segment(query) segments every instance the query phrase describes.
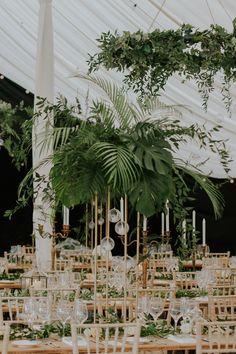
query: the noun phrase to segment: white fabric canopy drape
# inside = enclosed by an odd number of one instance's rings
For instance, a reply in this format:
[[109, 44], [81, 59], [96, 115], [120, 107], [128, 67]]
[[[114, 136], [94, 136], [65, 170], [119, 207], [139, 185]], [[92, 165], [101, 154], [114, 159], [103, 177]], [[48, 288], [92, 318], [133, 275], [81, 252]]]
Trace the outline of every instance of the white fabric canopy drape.
[[[43, 114], [34, 121], [32, 138], [33, 142], [32, 148], [33, 162], [33, 167], [36, 173], [47, 178], [39, 188], [38, 183], [34, 181], [34, 188], [35, 198], [33, 206], [33, 231], [35, 235], [36, 245], [36, 253], [38, 266], [42, 269], [48, 270], [50, 268], [51, 258], [51, 251], [52, 241], [49, 237], [43, 238], [39, 235], [38, 228], [38, 224], [42, 224], [44, 227], [44, 231], [50, 233], [52, 232], [52, 210], [50, 204], [46, 201], [42, 199], [43, 194], [42, 189], [47, 188], [48, 177], [51, 166], [50, 162], [41, 166], [41, 162], [43, 161], [52, 154], [52, 148], [42, 149], [42, 142], [45, 138], [46, 133], [53, 127], [53, 116], [49, 117], [49, 120], [44, 118]], [[35, 89], [35, 111], [37, 111], [37, 107], [38, 97], [46, 98], [50, 102], [54, 102], [54, 64], [53, 41], [52, 7], [52, 0], [40, 0], [37, 53]]]
[[[208, 28], [213, 23], [221, 25], [229, 31], [233, 30], [232, 21], [236, 14], [236, 0], [145, 0], [140, 1], [126, 0], [55, 0], [52, 4], [53, 9], [55, 56], [55, 96], [63, 93], [71, 102], [77, 94], [83, 103], [88, 91], [88, 84], [72, 76], [77, 69], [83, 74], [87, 72], [88, 53], [92, 54], [98, 51], [96, 39], [100, 37], [102, 32], [119, 30], [120, 34], [124, 29], [133, 32], [138, 30], [151, 31], [156, 28], [163, 29], [176, 29], [183, 23], [189, 23], [202, 30]], [[37, 31], [39, 8], [39, 0], [0, 0], [0, 70], [2, 74], [35, 94], [35, 69], [36, 56], [35, 49], [38, 36]], [[227, 145], [231, 151], [233, 160], [236, 160], [236, 95], [235, 84], [231, 89], [233, 101], [232, 115], [230, 119], [221, 100], [219, 80], [216, 80], [216, 89], [210, 96], [208, 111], [204, 112], [202, 108], [202, 102], [196, 86], [193, 82], [181, 83], [181, 79], [176, 76], [169, 80], [165, 90], [160, 98], [164, 102], [170, 104], [179, 104], [185, 107], [182, 118], [183, 124], [190, 124], [197, 121], [200, 125], [205, 124], [210, 127], [220, 123], [223, 127], [218, 137], [228, 139]], [[212, 177], [226, 178], [219, 163], [212, 153], [206, 151], [205, 153], [209, 159], [205, 166], [201, 166], [204, 173], [211, 173]], [[187, 146], [177, 153], [183, 159], [195, 165], [199, 165], [202, 153], [197, 146]], [[101, 76], [119, 82], [121, 76], [114, 72], [107, 72], [103, 71]], [[232, 176], [236, 179], [236, 164], [232, 163]], [[89, 93], [92, 100], [92, 92], [90, 88]]]

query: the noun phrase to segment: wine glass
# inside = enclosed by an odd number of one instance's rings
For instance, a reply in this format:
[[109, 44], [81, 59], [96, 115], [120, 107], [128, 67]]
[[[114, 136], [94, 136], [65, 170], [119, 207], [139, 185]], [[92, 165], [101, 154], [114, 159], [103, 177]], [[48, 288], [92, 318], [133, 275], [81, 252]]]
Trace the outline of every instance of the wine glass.
[[57, 304], [56, 311], [57, 316], [60, 321], [61, 321], [62, 325], [62, 337], [64, 337], [65, 326], [67, 321], [70, 319], [71, 315], [71, 309], [69, 305], [68, 301], [64, 300], [59, 300]]
[[182, 316], [183, 312], [183, 306], [181, 302], [176, 300], [173, 300], [170, 304], [170, 314], [173, 319], [174, 319], [175, 327], [175, 331], [176, 333], [177, 325], [179, 320]]
[[87, 306], [84, 302], [79, 299], [76, 299], [75, 301], [73, 314], [73, 318], [78, 324], [78, 322], [82, 324], [83, 323], [88, 319], [88, 311]]
[[[87, 306], [84, 302], [79, 299], [78, 299], [75, 301], [73, 315], [73, 319], [76, 323], [80, 323], [81, 324], [85, 322], [88, 318], [88, 311]], [[79, 331], [79, 335], [81, 336], [81, 334]]]
[[155, 321], [157, 321], [158, 317], [162, 314], [164, 307], [164, 300], [160, 297], [152, 297], [150, 301], [150, 313]]
[[47, 298], [43, 299], [39, 299], [37, 303], [37, 316], [39, 320], [42, 324], [43, 327], [48, 321], [49, 323], [50, 315], [50, 310], [48, 300]]
[[27, 319], [27, 322], [29, 327], [32, 328], [34, 322], [36, 318], [36, 311], [35, 302], [33, 298], [27, 298], [29, 299], [25, 299], [24, 303], [24, 307], [23, 308], [24, 314]]
[[137, 315], [141, 322], [145, 322], [145, 320], [146, 314], [150, 313], [150, 301], [148, 297], [146, 296], [144, 296], [138, 299], [137, 310]]

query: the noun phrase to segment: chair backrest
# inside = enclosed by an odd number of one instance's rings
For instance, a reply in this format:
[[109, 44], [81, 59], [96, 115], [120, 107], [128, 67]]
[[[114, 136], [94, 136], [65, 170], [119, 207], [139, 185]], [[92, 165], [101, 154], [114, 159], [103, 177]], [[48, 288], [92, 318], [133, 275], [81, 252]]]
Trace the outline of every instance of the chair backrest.
[[[0, 297], [0, 325], [6, 324], [17, 323], [26, 323], [27, 321], [27, 317], [24, 312], [25, 307], [25, 303], [31, 299], [33, 299], [36, 307], [40, 300], [44, 301], [48, 299], [45, 297], [21, 297], [9, 296], [11, 297]], [[49, 305], [48, 308], [50, 308]]]
[[0, 349], [1, 349], [1, 353], [3, 354], [7, 354], [8, 352], [8, 348], [10, 332], [10, 328], [9, 325], [5, 324], [6, 325], [0, 325], [0, 331], [3, 336], [3, 339], [1, 343], [2, 345]]
[[210, 285], [208, 288], [208, 295], [211, 296], [227, 296], [232, 295], [236, 296], [236, 285]]
[[223, 321], [236, 320], [236, 296], [234, 295], [230, 295], [226, 296], [208, 296], [208, 319], [212, 321], [215, 321], [219, 320]]
[[[71, 326], [72, 338], [73, 350], [73, 354], [78, 354], [80, 353], [79, 349], [82, 348], [81, 352], [89, 354], [94, 353], [98, 354], [102, 353], [106, 354], [111, 353], [115, 354], [120, 353], [126, 354], [127, 353], [137, 354], [140, 335], [140, 325], [138, 322], [134, 322], [130, 323], [126, 322], [127, 323], [109, 323], [87, 324], [78, 324], [72, 323]], [[79, 332], [83, 334], [83, 341], [81, 344], [81, 335], [78, 337]]]
[[97, 297], [96, 306], [96, 312], [100, 318], [99, 322], [103, 322], [103, 318], [106, 318], [106, 316], [109, 316], [109, 311], [110, 313], [111, 309], [113, 314], [120, 318], [120, 320], [131, 321], [135, 320], [136, 316], [136, 298], [132, 297], [127, 297], [126, 299], [122, 298], [107, 298], [109, 299], [101, 298]]
[[203, 263], [203, 267], [227, 267], [229, 266], [230, 252], [229, 250], [228, 252], [212, 253], [207, 253], [203, 259], [202, 261]]
[[23, 252], [18, 253], [14, 253], [4, 252], [4, 256], [7, 266], [6, 266], [8, 271], [9, 264], [10, 265], [28, 265], [29, 267], [30, 268], [35, 259], [35, 254], [27, 253], [21, 253]]
[[236, 353], [236, 321], [217, 321], [209, 322], [206, 321], [202, 322], [197, 322], [197, 339], [196, 354], [217, 354], [232, 353], [230, 354]]
[[73, 259], [71, 258], [65, 259], [67, 258], [60, 258], [60, 257], [55, 259], [55, 270], [57, 271], [61, 271], [72, 270], [73, 268]]
[[151, 259], [164, 259], [169, 258], [173, 256], [173, 251], [168, 251], [164, 252], [152, 252], [151, 255]]
[[29, 254], [34, 254], [35, 252], [35, 247], [33, 246], [22, 246], [21, 250], [22, 248], [22, 253], [28, 254], [31, 255]]
[[175, 288], [159, 287], [155, 287], [157, 288], [142, 289], [138, 289], [138, 293], [137, 295], [138, 299], [143, 298], [141, 297], [148, 298], [161, 298], [163, 301], [163, 311], [162, 318], [166, 319], [169, 324], [171, 320], [170, 311], [169, 313], [170, 307], [170, 305], [172, 301], [175, 297]]
[[228, 268], [215, 268], [214, 271], [214, 276], [216, 285], [232, 285], [234, 281], [233, 277], [232, 276], [232, 269]]
[[177, 289], [199, 289], [197, 282], [195, 278], [196, 276], [196, 272], [173, 272], [173, 279], [175, 283], [175, 285]]
[[228, 252], [210, 252], [206, 254], [206, 257], [211, 258], [211, 257], [218, 258], [222, 258], [226, 257], [229, 258], [230, 256], [230, 251], [226, 251]]

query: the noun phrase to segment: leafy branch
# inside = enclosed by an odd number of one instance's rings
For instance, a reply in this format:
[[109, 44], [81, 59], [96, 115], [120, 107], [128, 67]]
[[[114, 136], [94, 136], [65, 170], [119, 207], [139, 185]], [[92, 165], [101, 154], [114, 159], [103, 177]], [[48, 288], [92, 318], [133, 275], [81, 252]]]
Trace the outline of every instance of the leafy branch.
[[109, 31], [106, 33], [103, 32], [98, 40], [98, 47], [101, 51], [94, 55], [90, 55], [88, 62], [89, 66], [89, 74], [102, 66], [107, 70], [114, 69], [124, 73], [124, 81], [130, 88], [143, 97], [146, 95], [157, 95], [161, 89], [165, 90], [165, 86], [168, 80], [172, 75], [177, 74], [185, 80], [195, 80], [199, 91], [202, 97], [204, 110], [207, 110], [207, 103], [209, 96], [214, 89], [215, 76], [222, 76], [222, 87], [221, 89], [222, 99], [229, 112], [232, 100], [230, 96], [230, 85], [236, 81], [235, 59], [236, 39], [236, 21], [234, 18], [233, 23], [233, 30], [231, 33], [221, 26], [217, 25], [211, 25], [209, 29], [201, 31], [188, 24], [184, 24], [176, 30], [164, 30], [156, 29], [150, 33], [145, 33], [140, 30], [134, 33], [125, 30], [121, 35], [116, 30], [114, 34]]

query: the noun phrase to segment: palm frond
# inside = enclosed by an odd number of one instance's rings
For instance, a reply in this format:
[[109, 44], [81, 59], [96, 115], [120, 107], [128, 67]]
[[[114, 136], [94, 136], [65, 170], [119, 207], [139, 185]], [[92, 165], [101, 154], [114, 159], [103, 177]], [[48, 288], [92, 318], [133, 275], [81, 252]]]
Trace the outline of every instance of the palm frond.
[[182, 169], [185, 173], [193, 178], [197, 183], [205, 192], [208, 196], [211, 201], [215, 215], [216, 219], [221, 217], [223, 212], [224, 206], [225, 205], [223, 196], [220, 191], [217, 185], [214, 184], [210, 179], [205, 176], [199, 174], [185, 167], [181, 166], [180, 169]]
[[104, 92], [109, 99], [111, 103], [111, 108], [115, 113], [116, 119], [119, 123], [122, 129], [128, 129], [131, 125], [135, 123], [135, 117], [133, 114], [133, 110], [131, 107], [126, 95], [125, 95], [120, 87], [104, 79], [97, 77], [85, 75], [78, 75], [79, 78], [87, 80], [96, 85]]
[[122, 145], [119, 145], [106, 142], [99, 142], [92, 147], [92, 150], [100, 161], [105, 173], [105, 175], [107, 178], [107, 184], [112, 186], [115, 189], [122, 189], [125, 193], [137, 180], [140, 172], [138, 167], [135, 163], [136, 157], [129, 149]]

